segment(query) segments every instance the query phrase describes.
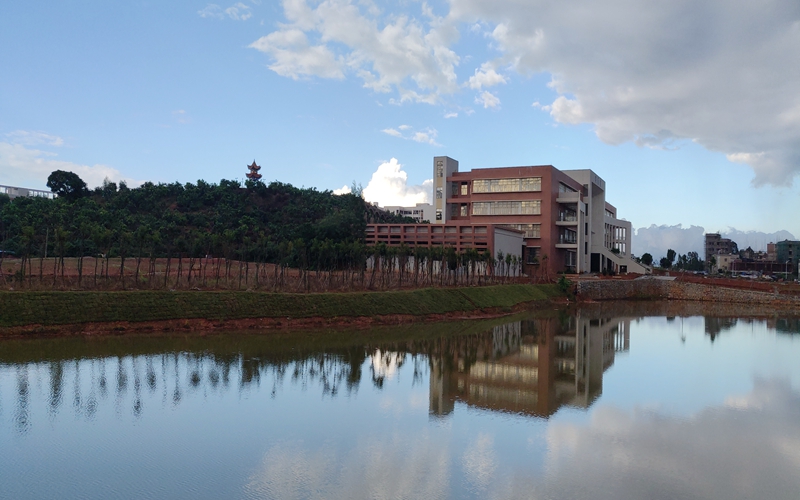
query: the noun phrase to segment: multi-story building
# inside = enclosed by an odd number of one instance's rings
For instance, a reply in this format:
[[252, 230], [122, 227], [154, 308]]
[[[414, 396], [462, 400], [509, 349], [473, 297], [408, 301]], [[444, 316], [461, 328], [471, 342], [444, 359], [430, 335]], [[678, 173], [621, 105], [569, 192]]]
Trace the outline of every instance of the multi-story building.
[[390, 206], [380, 207], [384, 210], [394, 214], [414, 219], [416, 222], [420, 223], [426, 221], [430, 222], [434, 216], [434, 209], [432, 204], [419, 203], [412, 207], [410, 206], [407, 207], [403, 206]]
[[705, 260], [708, 264], [710, 261], [710, 257], [722, 254], [734, 254], [738, 253], [738, 245], [730, 239], [721, 237], [720, 233], [705, 233]]
[[525, 234], [522, 255], [527, 273], [535, 272], [536, 268], [546, 265], [550, 273], [566, 271], [576, 273], [605, 271], [646, 273], [647, 269], [631, 258], [632, 223], [617, 218], [616, 208], [605, 201], [606, 182], [590, 169], [561, 171], [550, 165], [476, 169], [460, 173], [458, 161], [444, 156], [434, 158], [434, 217], [431, 224], [490, 224], [519, 229]]
[[798, 262], [800, 259], [800, 241], [784, 240], [775, 244], [777, 261], [778, 264], [784, 264], [788, 272], [796, 275], [798, 267]]

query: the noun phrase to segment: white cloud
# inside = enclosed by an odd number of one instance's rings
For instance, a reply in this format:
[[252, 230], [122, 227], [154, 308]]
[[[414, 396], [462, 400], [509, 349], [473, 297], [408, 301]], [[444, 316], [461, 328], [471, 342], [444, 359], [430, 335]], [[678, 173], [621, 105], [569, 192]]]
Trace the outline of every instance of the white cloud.
[[[47, 178], [53, 171], [58, 170], [70, 171], [75, 173], [91, 187], [102, 185], [104, 179], [108, 178], [113, 181], [125, 180], [131, 187], [142, 183], [125, 177], [117, 170], [109, 166], [99, 164], [91, 166], [78, 164], [57, 159], [58, 155], [54, 153], [26, 147], [25, 143], [0, 142], [0, 168], [3, 184], [39, 189], [45, 189]], [[60, 145], [60, 138], [54, 138], [46, 134], [34, 133], [30, 135], [17, 135], [24, 140], [28, 140], [32, 137], [47, 137], [51, 144]]]
[[305, 33], [298, 29], [284, 29], [265, 36], [252, 43], [250, 47], [271, 55], [274, 62], [269, 65], [270, 69], [282, 76], [289, 77], [296, 80], [304, 77], [315, 76], [336, 79], [344, 78], [342, 61], [325, 45], [311, 45]]
[[394, 137], [402, 138], [403, 137], [402, 133], [397, 130], [393, 128], [386, 128], [388, 129], [383, 129], [382, 132], [383, 132]]
[[501, 75], [497, 73], [491, 63], [483, 63], [480, 69], [476, 69], [474, 75], [469, 78], [468, 83], [469, 88], [476, 90], [480, 90], [485, 87], [486, 88], [496, 85], [506, 83], [506, 79]]
[[434, 129], [430, 129], [430, 128], [423, 132], [419, 131], [415, 132], [411, 138], [413, 140], [420, 143], [424, 143], [437, 146], [441, 145], [436, 142], [436, 137], [439, 133]]
[[422, 185], [408, 185], [408, 174], [403, 170], [403, 166], [393, 157], [390, 161], [382, 163], [373, 174], [368, 184], [363, 190], [364, 199], [369, 202], [376, 202], [381, 206], [412, 206], [418, 203], [430, 203], [432, 194], [432, 179], [424, 181]]
[[412, 126], [407, 125], [400, 125], [397, 129], [391, 128], [383, 129], [382, 132], [388, 135], [395, 137], [435, 146], [442, 146], [435, 140], [438, 135], [438, 130], [429, 127], [420, 131], [414, 131]]
[[350, 194], [352, 191], [350, 186], [345, 185], [341, 188], [332, 190], [334, 195], [339, 195]]
[[[300, 76], [316, 76], [324, 78], [340, 78], [344, 72], [354, 75], [363, 81], [364, 87], [382, 93], [396, 91], [400, 98], [391, 102], [402, 103], [407, 101], [433, 103], [440, 101], [440, 95], [453, 93], [458, 87], [455, 69], [460, 59], [449, 46], [458, 38], [458, 30], [447, 19], [435, 16], [425, 3], [422, 7], [424, 22], [404, 15], [383, 15], [374, 5], [348, 0], [325, 0], [309, 5], [306, 0], [283, 0], [283, 7], [288, 23], [280, 25], [279, 29], [254, 42], [251, 46], [269, 55], [275, 61], [269, 67], [281, 75], [296, 78]], [[319, 42], [315, 49], [326, 54], [327, 60], [341, 61], [337, 72], [331, 71], [329, 65], [305, 65], [308, 55], [304, 45], [280, 45], [275, 43], [276, 38], [283, 38], [285, 33], [311, 34]], [[286, 68], [297, 68], [303, 71], [287, 71]]]
[[666, 147], [675, 146], [678, 140], [691, 140], [710, 150], [732, 155], [732, 160], [745, 162], [755, 170], [755, 183], [789, 184], [800, 171], [800, 7], [795, 0], [772, 0], [766, 4], [755, 4], [747, 0], [708, 0], [702, 7], [684, 2], [671, 2], [654, 9], [651, 3], [641, 0], [615, 0], [600, 3], [592, 0], [565, 2], [497, 0], [452, 0], [450, 16], [472, 24], [476, 20], [493, 27], [492, 41], [502, 54], [496, 63], [510, 66], [523, 75], [544, 72], [553, 75], [552, 87], [559, 95], [549, 111], [559, 123], [593, 123], [598, 138], [613, 145], [631, 141], [654, 148], [662, 138]]
[[475, 97], [475, 103], [480, 104], [485, 108], [497, 108], [500, 104], [500, 100], [495, 95], [488, 91], [483, 91], [482, 93]]
[[725, 238], [729, 238], [736, 242], [740, 250], [749, 247], [757, 251], [766, 251], [766, 243], [781, 241], [786, 239], [795, 240], [794, 234], [784, 230], [771, 233], [756, 231], [741, 231], [731, 227], [725, 228], [712, 228], [707, 231], [704, 227], [696, 226], [684, 227], [679, 224], [674, 226], [663, 225], [659, 226], [655, 225], [640, 228], [632, 233], [632, 251], [637, 257], [649, 252], [657, 260], [661, 257], [666, 255], [667, 249], [673, 249], [679, 254], [683, 254], [693, 251], [698, 253], [701, 259], [704, 259], [704, 233], [709, 232], [718, 232]]
[[224, 19], [226, 16], [233, 20], [245, 21], [253, 16], [249, 6], [240, 2], [238, 2], [224, 9], [216, 4], [209, 4], [197, 13], [204, 18], [213, 18]]
[[449, 113], [445, 113], [444, 118], [447, 119], [454, 118], [458, 117], [458, 112], [447, 112]]
[[37, 146], [41, 145], [52, 146], [60, 146], [64, 145], [64, 140], [60, 137], [36, 131], [31, 131], [17, 130], [6, 134], [6, 136], [11, 143], [29, 146]]
[[240, 2], [225, 9], [225, 13], [232, 19], [237, 20], [246, 20], [253, 16], [250, 11], [250, 7]]

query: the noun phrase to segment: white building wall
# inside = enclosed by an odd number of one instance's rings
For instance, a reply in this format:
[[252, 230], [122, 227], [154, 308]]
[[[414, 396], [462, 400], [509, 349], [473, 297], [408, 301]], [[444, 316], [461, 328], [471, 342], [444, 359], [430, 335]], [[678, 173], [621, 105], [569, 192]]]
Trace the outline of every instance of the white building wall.
[[[519, 263], [522, 263], [522, 251], [524, 243], [523, 233], [496, 227], [494, 233], [494, 253], [493, 258], [497, 258], [500, 251], [504, 255], [512, 255], [516, 256]], [[517, 269], [506, 270], [504, 266], [497, 269], [503, 269], [503, 274], [520, 275], [521, 265], [515, 268]]]

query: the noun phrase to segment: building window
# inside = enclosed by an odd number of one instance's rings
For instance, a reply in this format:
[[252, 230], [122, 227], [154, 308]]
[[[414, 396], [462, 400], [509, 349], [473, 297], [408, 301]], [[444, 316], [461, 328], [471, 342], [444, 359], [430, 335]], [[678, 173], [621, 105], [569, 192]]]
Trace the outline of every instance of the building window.
[[527, 247], [526, 264], [539, 264], [539, 259], [538, 259], [540, 248], [538, 247]]
[[436, 214], [435, 218], [437, 221], [441, 221], [442, 219], [442, 210], [440, 209], [436, 209]]
[[442, 199], [443, 195], [443, 188], [441, 187], [437, 187], [436, 190], [436, 199]]
[[531, 178], [492, 179], [479, 179], [473, 181], [473, 193], [519, 192], [536, 191], [541, 191], [541, 177], [533, 177]]
[[459, 206], [456, 204], [450, 204], [450, 217], [454, 217], [458, 216], [459, 212]]
[[541, 224], [503, 224], [503, 226], [519, 230], [524, 232], [524, 238], [540, 238], [541, 228]]
[[436, 171], [437, 169], [437, 176], [439, 177], [443, 177], [444, 170], [443, 161], [439, 160], [441, 161], [437, 161], [436, 166], [437, 166]]
[[541, 215], [541, 200], [532, 200], [530, 201], [505, 201], [483, 202], [477, 202], [473, 203], [473, 215]]
[[468, 216], [468, 205], [466, 204], [461, 204], [460, 209], [460, 216], [464, 217]]
[[559, 193], [565, 193], [576, 192], [578, 191], [562, 183], [559, 183]]
[[462, 183], [460, 187], [460, 193], [463, 197], [464, 196], [468, 195], [468, 184], [466, 183]]

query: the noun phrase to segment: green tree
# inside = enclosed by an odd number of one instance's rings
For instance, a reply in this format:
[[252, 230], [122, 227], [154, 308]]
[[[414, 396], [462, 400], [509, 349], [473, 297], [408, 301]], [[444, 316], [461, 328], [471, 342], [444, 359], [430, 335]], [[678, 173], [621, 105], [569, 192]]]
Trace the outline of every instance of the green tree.
[[55, 194], [68, 200], [73, 201], [83, 197], [88, 191], [86, 183], [75, 173], [60, 170], [56, 170], [49, 175], [46, 186]]
[[647, 266], [651, 266], [653, 263], [653, 256], [649, 253], [644, 253], [641, 257], [641, 262]]

